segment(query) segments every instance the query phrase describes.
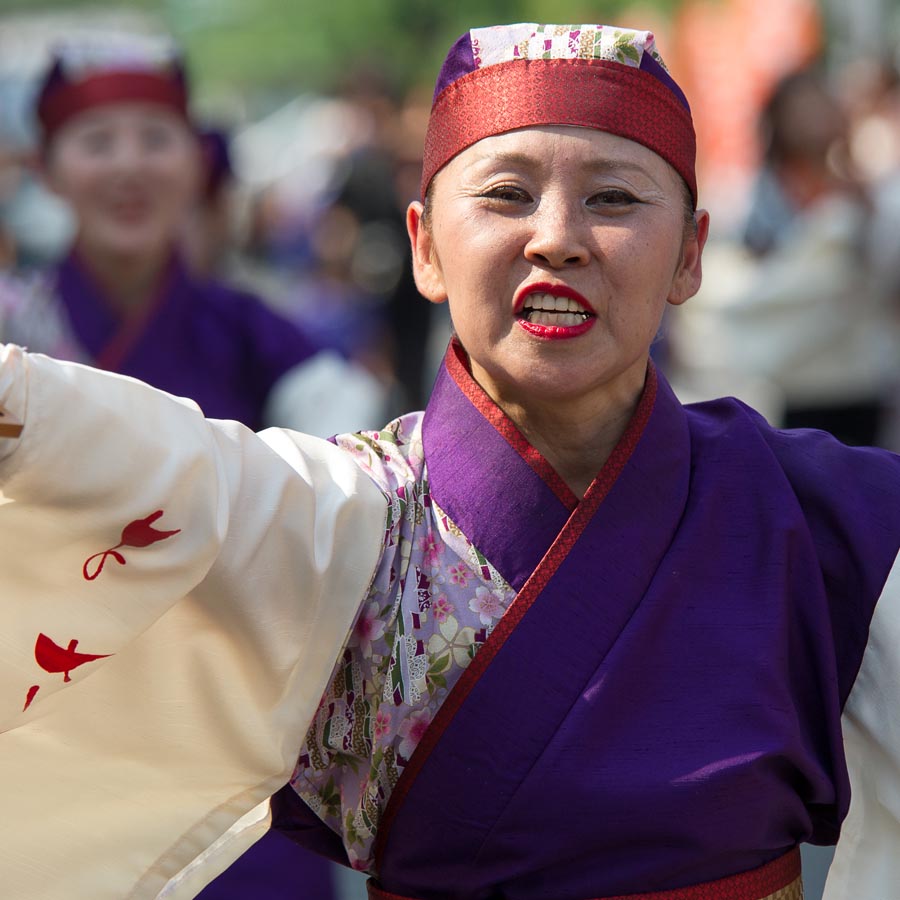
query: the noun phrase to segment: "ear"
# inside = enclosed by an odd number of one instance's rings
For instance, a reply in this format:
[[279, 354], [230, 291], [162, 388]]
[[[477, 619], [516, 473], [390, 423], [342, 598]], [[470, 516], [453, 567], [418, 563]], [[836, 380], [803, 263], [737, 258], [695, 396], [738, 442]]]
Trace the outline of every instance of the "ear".
[[193, 202], [203, 199], [207, 178], [207, 171], [208, 161], [199, 137], [191, 130], [188, 139], [188, 157], [182, 171], [187, 195]]
[[406, 223], [412, 251], [413, 274], [417, 288], [426, 299], [434, 303], [443, 303], [448, 299], [431, 232], [423, 223], [422, 218], [424, 208], [421, 202], [415, 201], [408, 206], [406, 217]]
[[61, 197], [64, 193], [64, 188], [57, 178], [57, 171], [53, 159], [53, 146], [42, 146], [29, 157], [28, 168], [36, 179], [49, 191]]
[[709, 212], [701, 209], [695, 212], [696, 228], [687, 235], [683, 243], [681, 259], [668, 296], [668, 302], [673, 305], [680, 305], [698, 292], [702, 281], [702, 255], [709, 232]]

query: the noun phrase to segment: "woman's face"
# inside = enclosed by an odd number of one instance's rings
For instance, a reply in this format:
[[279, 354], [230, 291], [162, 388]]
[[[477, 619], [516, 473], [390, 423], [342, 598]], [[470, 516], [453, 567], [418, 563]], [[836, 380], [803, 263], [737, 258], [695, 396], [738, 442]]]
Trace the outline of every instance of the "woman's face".
[[197, 142], [191, 130], [178, 115], [156, 104], [132, 102], [105, 105], [80, 113], [63, 126], [53, 138], [45, 158], [45, 174], [49, 187], [69, 204], [77, 220], [79, 246], [89, 254], [136, 257], [163, 252], [172, 244], [199, 188], [200, 158]]
[[707, 213], [697, 213], [697, 229], [685, 227], [684, 184], [671, 166], [645, 146], [597, 130], [564, 126], [527, 128], [481, 140], [452, 159], [432, 183], [430, 222], [423, 228], [421, 203], [411, 204], [408, 217], [418, 289], [432, 302], [448, 301], [455, 330], [470, 357], [475, 378], [498, 403], [553, 403], [624, 391], [633, 397], [643, 384], [648, 355], [666, 303], [679, 304], [695, 293], [700, 284], [700, 258], [708, 227]]

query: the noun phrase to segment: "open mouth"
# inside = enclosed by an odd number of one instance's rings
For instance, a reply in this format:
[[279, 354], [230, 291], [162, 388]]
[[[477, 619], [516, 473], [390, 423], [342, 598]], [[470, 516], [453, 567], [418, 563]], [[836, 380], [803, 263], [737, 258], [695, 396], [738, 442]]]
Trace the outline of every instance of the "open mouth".
[[549, 293], [535, 292], [527, 296], [518, 314], [519, 318], [533, 325], [561, 327], [575, 327], [583, 324], [595, 315], [573, 298], [564, 296], [557, 296]]
[[152, 213], [152, 204], [148, 198], [140, 196], [118, 197], [108, 205], [107, 209], [112, 217], [123, 222], [131, 222], [144, 219]]

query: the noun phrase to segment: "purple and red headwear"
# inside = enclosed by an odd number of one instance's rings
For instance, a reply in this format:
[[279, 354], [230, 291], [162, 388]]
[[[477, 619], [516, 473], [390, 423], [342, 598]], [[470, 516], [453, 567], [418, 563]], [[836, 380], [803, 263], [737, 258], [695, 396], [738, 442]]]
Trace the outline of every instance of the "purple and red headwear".
[[70, 43], [63, 43], [54, 50], [51, 64], [38, 92], [36, 113], [45, 145], [55, 132], [74, 116], [89, 109], [111, 103], [140, 101], [162, 105], [189, 121], [187, 79], [182, 59], [173, 44], [163, 37], [113, 34], [97, 36]]
[[425, 143], [421, 190], [423, 197], [434, 175], [457, 154], [482, 138], [533, 125], [576, 125], [602, 130], [643, 144], [671, 164], [686, 182], [696, 205], [697, 187], [695, 170], [696, 140], [688, 100], [662, 64], [652, 32], [599, 25], [556, 25], [523, 23], [472, 29], [458, 39], [449, 52], [438, 78]]

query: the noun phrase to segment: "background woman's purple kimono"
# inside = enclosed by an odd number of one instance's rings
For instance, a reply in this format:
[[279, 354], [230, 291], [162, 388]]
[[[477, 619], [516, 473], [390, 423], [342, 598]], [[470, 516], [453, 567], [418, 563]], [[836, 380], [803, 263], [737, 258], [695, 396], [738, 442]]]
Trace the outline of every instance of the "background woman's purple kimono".
[[7, 285], [0, 292], [0, 338], [58, 358], [74, 360], [135, 377], [163, 390], [195, 400], [208, 417], [235, 419], [257, 430], [263, 423], [262, 413], [273, 385], [286, 373], [320, 349], [304, 334], [252, 295], [211, 280], [197, 280], [177, 257], [173, 258], [152, 301], [125, 320], [73, 252], [53, 271], [25, 286]]

